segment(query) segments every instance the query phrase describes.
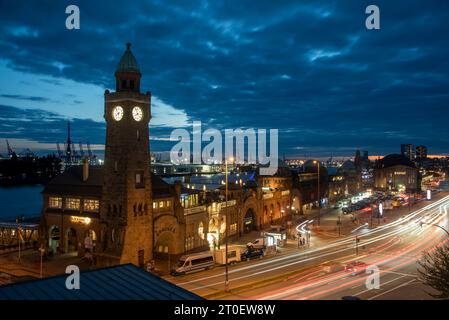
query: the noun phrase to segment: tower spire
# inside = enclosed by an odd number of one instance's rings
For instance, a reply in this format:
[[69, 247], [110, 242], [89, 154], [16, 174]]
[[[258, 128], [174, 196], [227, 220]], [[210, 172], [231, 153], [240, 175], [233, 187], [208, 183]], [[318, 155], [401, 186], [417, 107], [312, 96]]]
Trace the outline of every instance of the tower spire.
[[116, 80], [116, 91], [129, 91], [140, 92], [140, 81], [141, 75], [139, 66], [135, 57], [131, 51], [131, 43], [127, 42], [126, 45], [126, 49], [121, 58], [117, 66], [115, 74]]
[[67, 124], [67, 141], [66, 154], [66, 158], [69, 163], [71, 160], [72, 155], [71, 144], [72, 144], [70, 134], [70, 122], [68, 119]]

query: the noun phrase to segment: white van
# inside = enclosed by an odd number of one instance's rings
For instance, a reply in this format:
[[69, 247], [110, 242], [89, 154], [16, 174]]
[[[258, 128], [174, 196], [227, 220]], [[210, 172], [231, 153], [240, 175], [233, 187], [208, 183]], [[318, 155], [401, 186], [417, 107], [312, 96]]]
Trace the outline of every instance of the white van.
[[208, 251], [206, 252], [197, 253], [183, 256], [179, 260], [176, 269], [171, 273], [175, 275], [204, 270], [214, 268], [214, 257], [212, 252]]

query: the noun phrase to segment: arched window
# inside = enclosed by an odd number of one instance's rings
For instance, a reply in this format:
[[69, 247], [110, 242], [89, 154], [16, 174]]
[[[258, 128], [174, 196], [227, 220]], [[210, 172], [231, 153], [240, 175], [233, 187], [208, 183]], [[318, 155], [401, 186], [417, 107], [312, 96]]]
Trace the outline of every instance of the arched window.
[[198, 228], [198, 234], [201, 239], [204, 240], [205, 237], [204, 230], [203, 222], [200, 222]]

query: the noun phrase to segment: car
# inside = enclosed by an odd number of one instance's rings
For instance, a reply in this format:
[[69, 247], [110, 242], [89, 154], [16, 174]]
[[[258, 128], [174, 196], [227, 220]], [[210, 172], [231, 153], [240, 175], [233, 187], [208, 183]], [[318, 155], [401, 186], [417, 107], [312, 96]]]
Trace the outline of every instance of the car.
[[339, 262], [331, 261], [330, 261], [320, 265], [322, 271], [328, 274], [345, 270], [345, 265]]
[[247, 243], [247, 246], [248, 248], [251, 247], [255, 249], [265, 249], [266, 247], [266, 242], [265, 238], [260, 238], [256, 239], [252, 242]]
[[262, 258], [264, 254], [264, 253], [263, 249], [262, 249], [249, 248], [242, 253], [241, 254], [241, 259], [242, 261], [246, 261], [257, 258]]
[[351, 276], [359, 275], [361, 274], [365, 274], [367, 269], [369, 265], [361, 261], [356, 260], [346, 264], [345, 269], [346, 272], [350, 273]]

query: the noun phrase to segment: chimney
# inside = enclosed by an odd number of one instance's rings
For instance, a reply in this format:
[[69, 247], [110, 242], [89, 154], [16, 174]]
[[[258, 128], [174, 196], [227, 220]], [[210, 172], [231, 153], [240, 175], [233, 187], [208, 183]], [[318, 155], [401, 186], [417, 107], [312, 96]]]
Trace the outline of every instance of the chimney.
[[89, 163], [87, 159], [85, 159], [87, 158], [83, 159], [83, 182], [86, 182], [88, 180], [89, 174]]
[[175, 185], [174, 183], [175, 188], [175, 192], [178, 199], [179, 199], [181, 195], [182, 183], [179, 181], [175, 181]]

